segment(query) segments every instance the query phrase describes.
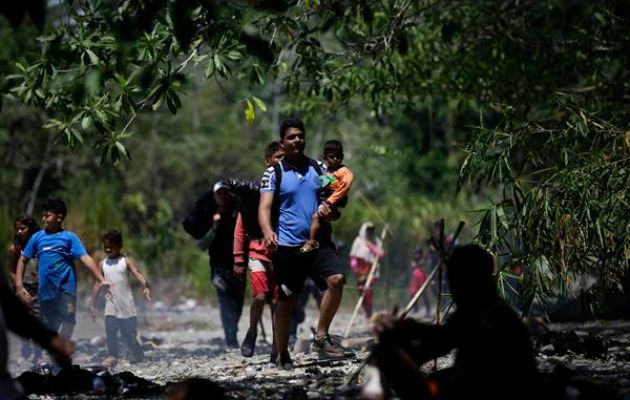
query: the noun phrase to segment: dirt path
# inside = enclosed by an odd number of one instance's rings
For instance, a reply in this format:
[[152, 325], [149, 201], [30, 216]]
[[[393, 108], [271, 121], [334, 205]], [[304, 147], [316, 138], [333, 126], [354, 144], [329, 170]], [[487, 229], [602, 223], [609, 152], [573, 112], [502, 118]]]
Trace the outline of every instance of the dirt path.
[[[256, 355], [248, 359], [243, 358], [238, 350], [227, 350], [223, 344], [223, 336], [217, 309], [207, 306], [188, 307], [182, 306], [179, 311], [174, 308], [146, 311], [141, 318], [139, 332], [141, 336], [147, 338], [145, 360], [133, 364], [124, 358], [111, 372], [129, 371], [138, 376], [162, 385], [196, 376], [210, 379], [219, 383], [226, 388], [231, 398], [268, 398], [272, 399], [303, 398], [356, 398], [359, 386], [353, 386], [343, 392], [339, 388], [346, 375], [353, 371], [367, 353], [364, 349], [355, 349], [356, 359], [336, 362], [330, 365], [316, 365], [314, 356], [308, 353], [294, 353], [296, 369], [290, 372], [279, 371], [269, 364], [270, 345], [259, 334]], [[623, 396], [630, 395], [630, 322], [612, 322], [599, 322], [586, 325], [556, 325], [552, 329], [567, 332], [577, 332], [583, 337], [590, 333], [606, 340], [608, 351], [600, 354], [580, 354], [578, 349], [555, 349], [548, 346], [538, 356], [540, 371], [550, 372], [556, 364], [562, 363], [582, 375], [605, 382]], [[79, 322], [74, 338], [78, 349], [73, 363], [85, 366], [97, 364], [105, 357], [104, 332], [102, 320], [92, 324], [86, 313], [80, 312], [77, 317]], [[16, 376], [33, 366], [19, 357], [19, 340], [11, 337], [11, 372]], [[310, 307], [307, 311], [307, 321], [301, 327], [297, 348], [307, 348], [310, 335], [308, 327], [315, 324], [317, 311]], [[341, 334], [350, 316], [350, 310], [342, 310], [335, 320], [333, 334]], [[357, 335], [364, 336], [368, 333], [365, 318], [360, 317], [354, 331]], [[245, 315], [240, 322], [239, 339], [243, 336], [247, 328], [248, 319]], [[265, 315], [265, 330], [270, 336], [271, 326], [268, 310]], [[448, 358], [439, 361], [441, 365], [449, 363]]]

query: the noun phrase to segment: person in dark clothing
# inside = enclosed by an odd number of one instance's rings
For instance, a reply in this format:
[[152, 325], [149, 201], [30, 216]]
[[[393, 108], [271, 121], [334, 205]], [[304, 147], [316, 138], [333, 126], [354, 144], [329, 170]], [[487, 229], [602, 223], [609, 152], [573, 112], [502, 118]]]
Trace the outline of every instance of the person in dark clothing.
[[[495, 265], [493, 256], [479, 246], [469, 245], [456, 248], [447, 262], [447, 272], [452, 296], [457, 309], [443, 326], [423, 324], [409, 319], [400, 319], [390, 315], [382, 314], [374, 318], [374, 329], [379, 341], [374, 354], [384, 387], [391, 387], [400, 398], [462, 399], [467, 398], [500, 399], [532, 399], [536, 395], [539, 381], [535, 360], [527, 329], [516, 314], [498, 295], [493, 274]], [[436, 357], [446, 354], [454, 349], [457, 350], [454, 366], [426, 376], [419, 373], [419, 366]]]
[[238, 212], [230, 191], [230, 186], [225, 181], [219, 181], [213, 187], [214, 198], [217, 207], [212, 217], [212, 226], [206, 234], [198, 243], [200, 248], [208, 250], [210, 261], [210, 270], [212, 283], [216, 291], [219, 302], [220, 314], [227, 347], [232, 348], [239, 348], [239, 343], [237, 339], [238, 323], [242, 312], [245, 290], [245, 281], [234, 275], [233, 238]]
[[29, 313], [28, 309], [13, 292], [8, 283], [4, 273], [0, 273], [0, 398], [10, 400], [24, 398], [23, 389], [11, 377], [7, 369], [8, 353], [8, 344], [6, 335], [7, 329], [25, 338], [30, 338], [49, 351], [58, 364], [63, 367], [70, 365], [70, 356], [74, 350], [71, 342], [58, 334], [42, 325], [36, 318]]

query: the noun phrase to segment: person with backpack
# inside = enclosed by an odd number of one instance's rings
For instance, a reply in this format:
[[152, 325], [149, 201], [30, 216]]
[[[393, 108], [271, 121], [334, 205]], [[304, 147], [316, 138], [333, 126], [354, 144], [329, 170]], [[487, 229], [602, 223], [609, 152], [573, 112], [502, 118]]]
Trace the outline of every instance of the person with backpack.
[[219, 303], [220, 316], [225, 335], [226, 347], [237, 350], [240, 346], [237, 337], [239, 320], [241, 316], [244, 302], [245, 282], [234, 274], [233, 244], [234, 232], [238, 212], [236, 203], [230, 189], [230, 185], [224, 181], [217, 181], [212, 188], [215, 208], [212, 208], [212, 202], [203, 206], [206, 213], [211, 216], [211, 224], [205, 235], [198, 240], [199, 249], [207, 250], [210, 258], [210, 271], [212, 284], [216, 291]]
[[278, 357], [275, 365], [281, 369], [289, 370], [294, 367], [288, 350], [289, 332], [293, 307], [307, 277], [310, 276], [321, 289], [325, 289], [320, 309], [320, 315], [312, 348], [321, 356], [343, 356], [345, 350], [329, 336], [329, 328], [341, 302], [343, 286], [345, 281], [342, 271], [343, 266], [331, 238], [333, 232], [329, 222], [322, 221], [318, 239], [319, 248], [311, 252], [300, 252], [300, 249], [309, 238], [312, 216], [316, 211], [322, 219], [330, 218], [332, 213], [330, 208], [325, 202], [319, 208], [320, 177], [325, 171], [323, 165], [311, 159], [304, 154], [306, 139], [304, 123], [296, 117], [282, 122], [279, 130], [280, 138], [285, 154], [284, 159], [275, 166], [268, 168], [262, 176], [260, 190], [259, 221], [266, 244], [273, 252], [272, 258], [279, 289], [279, 299], [274, 316], [274, 332]]

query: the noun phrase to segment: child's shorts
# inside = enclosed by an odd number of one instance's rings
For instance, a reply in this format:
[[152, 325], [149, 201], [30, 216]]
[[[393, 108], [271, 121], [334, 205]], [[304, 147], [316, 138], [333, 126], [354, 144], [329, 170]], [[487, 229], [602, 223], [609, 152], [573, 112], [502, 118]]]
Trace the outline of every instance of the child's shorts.
[[55, 298], [40, 302], [41, 316], [46, 325], [53, 330], [57, 330], [62, 323], [76, 325], [75, 313], [76, 309], [76, 297], [64, 292]]
[[267, 294], [271, 295], [273, 299], [277, 299], [277, 289], [275, 275], [272, 263], [253, 258], [249, 258], [248, 263], [248, 267], [252, 290], [252, 297], [255, 297], [261, 294]]

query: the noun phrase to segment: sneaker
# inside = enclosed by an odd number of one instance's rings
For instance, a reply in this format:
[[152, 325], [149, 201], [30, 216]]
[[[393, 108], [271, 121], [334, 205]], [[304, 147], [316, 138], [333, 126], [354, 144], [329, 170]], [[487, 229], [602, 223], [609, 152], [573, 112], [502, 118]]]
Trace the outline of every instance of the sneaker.
[[329, 334], [322, 335], [324, 336], [315, 335], [311, 347], [311, 351], [318, 353], [320, 358], [325, 357], [341, 357], [345, 355], [345, 350], [340, 344], [333, 340]]
[[116, 366], [118, 362], [118, 361], [115, 357], [111, 356], [108, 356], [101, 364], [101, 366], [110, 369]]
[[257, 330], [255, 329], [253, 330], [249, 329], [240, 347], [241, 353], [244, 357], [252, 357], [254, 354], [257, 335]]
[[289, 353], [283, 353], [285, 354], [280, 354], [276, 359], [276, 367], [277, 369], [289, 371], [294, 369], [293, 363]]

